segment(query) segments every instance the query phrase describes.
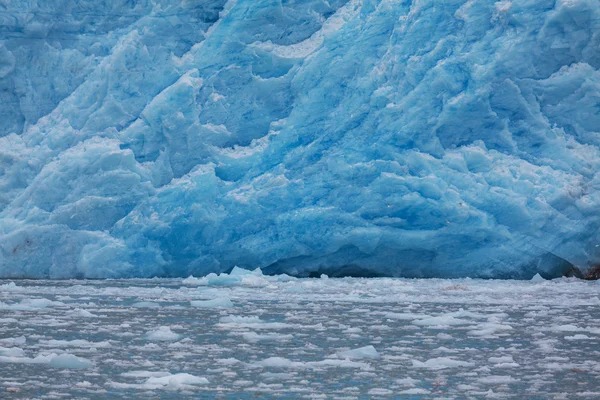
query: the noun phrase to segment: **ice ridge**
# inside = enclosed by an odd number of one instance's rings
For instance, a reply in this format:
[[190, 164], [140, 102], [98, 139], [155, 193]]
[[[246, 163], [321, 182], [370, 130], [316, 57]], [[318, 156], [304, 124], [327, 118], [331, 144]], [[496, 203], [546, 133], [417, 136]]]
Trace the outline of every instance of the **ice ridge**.
[[299, 276], [321, 275], [524, 278], [560, 276], [575, 265], [584, 270], [600, 263], [600, 10], [597, 0], [412, 0], [242, 0], [64, 1], [0, 0], [0, 249], [0, 277], [71, 278], [102, 278], [203, 275], [229, 271], [234, 266]]

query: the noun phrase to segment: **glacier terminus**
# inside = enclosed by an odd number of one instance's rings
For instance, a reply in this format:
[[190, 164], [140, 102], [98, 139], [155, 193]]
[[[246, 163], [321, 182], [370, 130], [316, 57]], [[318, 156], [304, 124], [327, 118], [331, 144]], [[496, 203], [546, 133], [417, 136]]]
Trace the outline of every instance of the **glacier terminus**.
[[324, 274], [339, 276], [530, 278], [538, 273], [545, 278], [558, 277], [576, 268], [584, 272], [600, 264], [600, 6], [597, 0], [181, 0], [45, 0], [0, 0], [0, 278], [131, 278], [199, 276], [230, 271], [234, 266], [302, 277]]

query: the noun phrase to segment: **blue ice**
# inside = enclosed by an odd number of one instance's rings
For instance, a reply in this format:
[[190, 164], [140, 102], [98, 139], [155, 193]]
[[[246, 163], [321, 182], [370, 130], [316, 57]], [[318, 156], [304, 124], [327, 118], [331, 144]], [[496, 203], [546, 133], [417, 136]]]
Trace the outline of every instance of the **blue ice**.
[[539, 272], [545, 278], [558, 277], [574, 265], [584, 270], [600, 262], [600, 8], [597, 0], [329, 0], [168, 0], [140, 1], [14, 0], [0, 4], [0, 277], [102, 278], [203, 275], [226, 272], [235, 266], [297, 276], [340, 275], [378, 276], [530, 278]]

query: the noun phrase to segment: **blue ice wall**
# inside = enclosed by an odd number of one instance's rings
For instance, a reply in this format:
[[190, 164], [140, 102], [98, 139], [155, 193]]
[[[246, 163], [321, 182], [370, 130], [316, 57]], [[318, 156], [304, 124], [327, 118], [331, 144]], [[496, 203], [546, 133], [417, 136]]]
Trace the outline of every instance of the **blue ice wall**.
[[560, 275], [572, 265], [585, 269], [600, 262], [600, 8], [598, 0], [378, 0], [156, 0], [150, 1], [0, 0], [0, 277], [135, 277], [200, 275], [228, 270], [235, 265], [303, 276], [313, 273], [440, 277], [504, 277], [527, 278], [538, 272], [548, 277]]

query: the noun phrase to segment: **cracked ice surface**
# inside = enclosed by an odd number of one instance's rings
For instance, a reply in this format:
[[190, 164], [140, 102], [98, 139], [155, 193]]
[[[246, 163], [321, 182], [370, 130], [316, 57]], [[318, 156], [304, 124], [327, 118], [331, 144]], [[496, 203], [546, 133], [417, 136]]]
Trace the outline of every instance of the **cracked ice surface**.
[[150, 1], [0, 0], [0, 277], [74, 278], [181, 277], [228, 271], [235, 265], [306, 277], [312, 274], [421, 277], [555, 277], [574, 265], [584, 269], [600, 263], [600, 11], [597, 0], [418, 0], [310, 0]]
[[556, 399], [597, 398], [600, 373], [599, 283], [564, 278], [550, 281], [408, 280], [387, 278], [299, 279], [237, 271], [237, 275], [207, 278], [91, 281], [22, 281], [0, 284], [0, 390], [14, 398], [59, 398], [63, 396], [99, 399], [109, 396], [121, 398], [320, 398], [343, 399], [366, 398], [552, 398]]

